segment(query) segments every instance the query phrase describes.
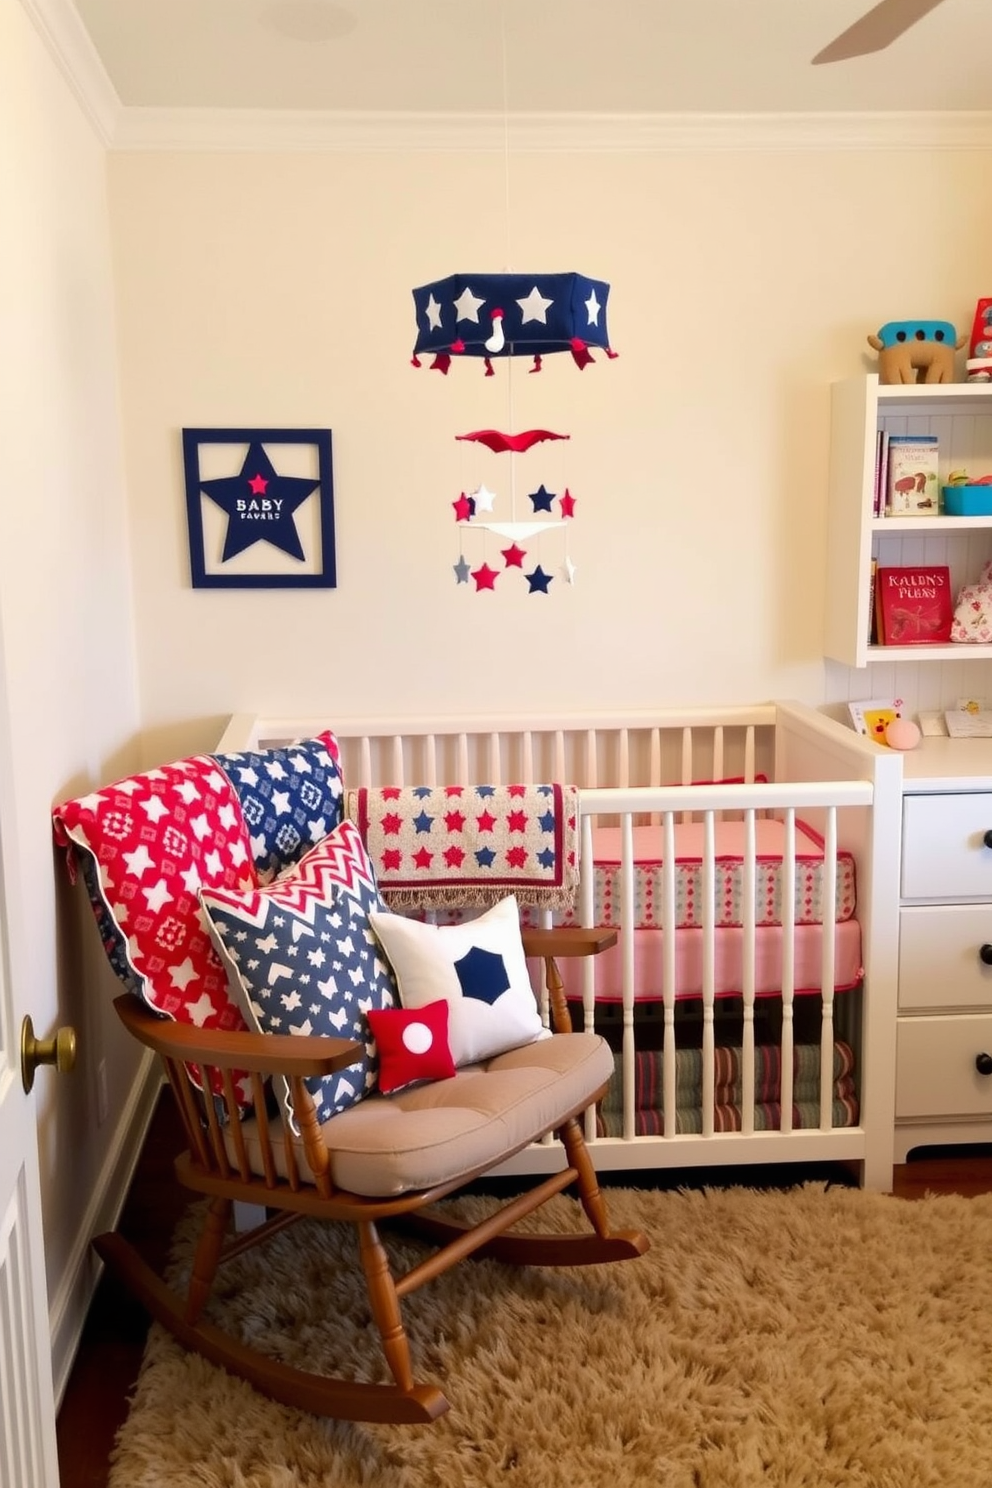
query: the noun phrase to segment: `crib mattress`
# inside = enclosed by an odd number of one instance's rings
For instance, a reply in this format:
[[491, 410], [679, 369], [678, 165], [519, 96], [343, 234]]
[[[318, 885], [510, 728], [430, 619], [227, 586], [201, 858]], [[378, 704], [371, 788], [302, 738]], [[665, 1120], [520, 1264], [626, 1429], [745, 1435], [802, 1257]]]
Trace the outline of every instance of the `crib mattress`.
[[[592, 966], [597, 1001], [621, 1001], [623, 994], [623, 944], [619, 943], [586, 962], [564, 956], [557, 962], [567, 997], [582, 999], [584, 979], [583, 964]], [[636, 930], [633, 936], [633, 981], [635, 1001], [661, 1000], [665, 987], [665, 931], [654, 928]], [[713, 932], [712, 982], [714, 997], [740, 996], [744, 987], [745, 956], [748, 938], [740, 926], [726, 926]], [[781, 997], [786, 937], [781, 926], [765, 925], [754, 931], [754, 995]], [[675, 935], [675, 981], [677, 999], [702, 996], [706, 978], [705, 935], [700, 927], [681, 928]], [[797, 926], [792, 939], [794, 993], [798, 996], [819, 993], [823, 980], [823, 931], [820, 925]], [[850, 990], [863, 980], [860, 922], [850, 919], [835, 925], [833, 983], [835, 991]]]
[[[783, 907], [785, 827], [778, 819], [759, 819], [755, 824], [755, 922], [761, 927], [781, 924]], [[715, 823], [715, 926], [738, 926], [743, 923], [744, 855], [744, 824], [739, 821]], [[663, 908], [663, 829], [659, 824], [633, 827], [635, 924], [640, 928], [661, 927]], [[702, 822], [676, 825], [675, 911], [678, 928], [691, 928], [703, 925], [704, 909], [703, 857], [704, 829]], [[796, 822], [795, 921], [800, 927], [820, 923], [823, 919], [825, 871], [823, 840], [810, 826]], [[620, 925], [621, 859], [621, 828], [602, 826], [593, 829], [593, 852], [595, 863], [593, 921], [611, 927]], [[849, 852], [840, 852], [837, 857], [835, 911], [838, 922], [852, 919], [856, 908], [855, 861]], [[579, 922], [577, 908], [562, 918], [562, 923]]]

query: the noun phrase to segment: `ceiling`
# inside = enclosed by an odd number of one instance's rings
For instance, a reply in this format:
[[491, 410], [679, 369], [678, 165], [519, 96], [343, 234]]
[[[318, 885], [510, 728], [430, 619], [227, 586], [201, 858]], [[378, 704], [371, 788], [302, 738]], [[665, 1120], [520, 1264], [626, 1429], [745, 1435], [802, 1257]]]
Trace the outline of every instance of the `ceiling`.
[[166, 0], [73, 0], [77, 11], [124, 108], [456, 113], [495, 112], [608, 114], [917, 111], [986, 111], [992, 108], [992, 0], [946, 0], [884, 52], [814, 68], [811, 57], [870, 7], [870, 0], [522, 0]]

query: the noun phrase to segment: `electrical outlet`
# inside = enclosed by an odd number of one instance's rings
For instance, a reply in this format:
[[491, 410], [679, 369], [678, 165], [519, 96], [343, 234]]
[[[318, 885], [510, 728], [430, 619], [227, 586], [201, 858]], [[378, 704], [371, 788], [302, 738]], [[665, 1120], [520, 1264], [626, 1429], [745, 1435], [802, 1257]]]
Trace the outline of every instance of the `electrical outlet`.
[[106, 1120], [108, 1115], [108, 1098], [106, 1060], [101, 1058], [97, 1068], [97, 1119], [98, 1125], [102, 1125]]

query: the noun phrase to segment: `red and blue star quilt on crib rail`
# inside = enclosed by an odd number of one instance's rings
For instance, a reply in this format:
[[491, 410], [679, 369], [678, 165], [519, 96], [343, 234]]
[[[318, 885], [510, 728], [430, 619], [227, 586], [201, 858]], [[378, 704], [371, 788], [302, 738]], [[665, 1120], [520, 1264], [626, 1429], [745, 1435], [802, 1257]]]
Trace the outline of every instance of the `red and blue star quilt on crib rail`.
[[520, 903], [555, 910], [572, 906], [578, 884], [578, 792], [576, 786], [554, 783], [533, 785], [453, 785], [363, 788], [346, 791], [346, 815], [357, 824], [372, 862], [383, 899], [393, 909], [428, 909], [446, 906], [488, 906], [513, 893]]

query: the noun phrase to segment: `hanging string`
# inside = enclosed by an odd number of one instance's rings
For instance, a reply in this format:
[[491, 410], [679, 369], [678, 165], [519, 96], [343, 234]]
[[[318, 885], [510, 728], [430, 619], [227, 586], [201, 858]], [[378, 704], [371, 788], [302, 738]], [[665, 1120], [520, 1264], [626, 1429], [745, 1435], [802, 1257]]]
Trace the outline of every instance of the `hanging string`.
[[[508, 56], [506, 26], [506, 0], [500, 0], [500, 38], [503, 123], [504, 203], [505, 225], [505, 241], [504, 272], [512, 273], [510, 261], [511, 222], [510, 161], [509, 108], [508, 101]], [[515, 428], [513, 417], [513, 369], [514, 355], [512, 342], [505, 349], [507, 369], [506, 387], [507, 391], [507, 430], [513, 432]], [[516, 479], [516, 453], [510, 451], [510, 498], [511, 520], [517, 520]]]

